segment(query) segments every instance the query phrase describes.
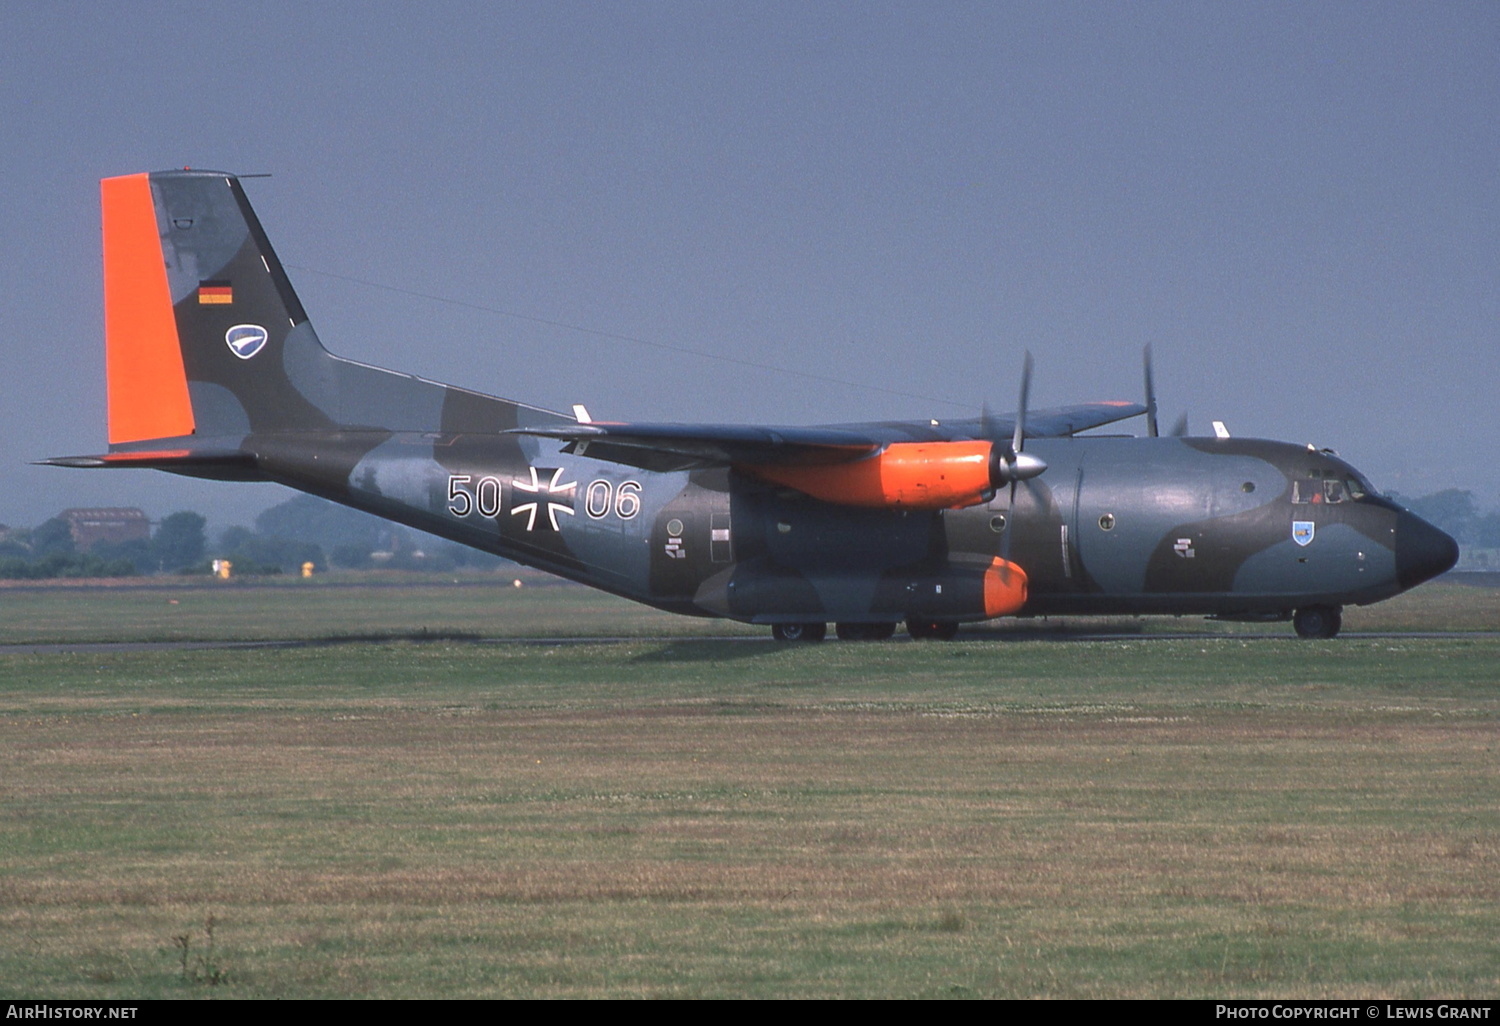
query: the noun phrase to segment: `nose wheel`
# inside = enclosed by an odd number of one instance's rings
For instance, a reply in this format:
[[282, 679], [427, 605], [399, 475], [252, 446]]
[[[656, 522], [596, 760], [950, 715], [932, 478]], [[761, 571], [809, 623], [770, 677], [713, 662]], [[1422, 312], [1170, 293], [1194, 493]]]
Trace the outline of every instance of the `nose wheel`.
[[1293, 618], [1293, 626], [1298, 636], [1307, 639], [1330, 639], [1337, 635], [1341, 627], [1341, 608], [1333, 606], [1310, 606], [1297, 610]]

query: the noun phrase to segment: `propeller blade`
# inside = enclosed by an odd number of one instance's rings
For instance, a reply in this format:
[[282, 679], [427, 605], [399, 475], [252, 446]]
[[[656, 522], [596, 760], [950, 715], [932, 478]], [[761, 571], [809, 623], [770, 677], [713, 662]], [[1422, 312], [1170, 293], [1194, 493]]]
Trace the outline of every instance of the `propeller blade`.
[[1022, 451], [1024, 440], [1024, 431], [1029, 399], [1029, 394], [1033, 365], [1032, 356], [1028, 350], [1025, 354], [1014, 433], [1010, 450], [1010, 455], [1013, 461], [1015, 456]]
[[1187, 414], [1183, 413], [1174, 424], [1171, 430], [1172, 437], [1186, 437], [1189, 431]]
[[1017, 480], [1012, 478], [1009, 485], [1010, 499], [1006, 515], [1005, 528], [1002, 536], [1000, 557], [1001, 561], [1001, 580], [1008, 587], [1010, 583], [1010, 558], [1011, 540], [1014, 530], [1015, 501]]
[[1152, 346], [1148, 343], [1145, 347], [1143, 353], [1145, 400], [1148, 435], [1153, 438], [1159, 436], [1158, 415], [1158, 408], [1153, 377]]

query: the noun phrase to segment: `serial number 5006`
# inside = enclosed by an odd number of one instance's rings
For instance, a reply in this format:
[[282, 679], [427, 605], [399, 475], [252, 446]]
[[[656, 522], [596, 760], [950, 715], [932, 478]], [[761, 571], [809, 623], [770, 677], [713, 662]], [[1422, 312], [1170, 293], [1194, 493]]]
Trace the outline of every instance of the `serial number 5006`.
[[[502, 481], [496, 476], [449, 475], [448, 484], [448, 510], [454, 517], [466, 517], [476, 512], [482, 517], [495, 518], [502, 512], [503, 500]], [[633, 479], [616, 484], [606, 479], [596, 479], [588, 484], [584, 491], [584, 511], [589, 518], [597, 520], [612, 514], [622, 520], [632, 519], [641, 512], [641, 484]], [[573, 486], [555, 491], [542, 483], [547, 495], [559, 495], [573, 492]]]

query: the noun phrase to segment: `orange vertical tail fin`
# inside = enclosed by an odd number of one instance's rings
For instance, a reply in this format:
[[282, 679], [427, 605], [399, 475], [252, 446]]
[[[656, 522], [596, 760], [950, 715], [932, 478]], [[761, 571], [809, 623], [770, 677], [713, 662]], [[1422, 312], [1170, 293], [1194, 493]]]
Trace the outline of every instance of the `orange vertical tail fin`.
[[138, 174], [102, 180], [105, 323], [109, 438], [111, 444], [192, 435], [195, 424], [148, 174]]

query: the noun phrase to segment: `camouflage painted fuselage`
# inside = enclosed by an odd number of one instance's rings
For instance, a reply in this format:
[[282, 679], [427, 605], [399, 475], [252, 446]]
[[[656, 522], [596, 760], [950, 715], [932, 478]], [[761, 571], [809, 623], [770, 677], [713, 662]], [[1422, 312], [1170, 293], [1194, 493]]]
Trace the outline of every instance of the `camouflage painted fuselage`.
[[1361, 492], [1357, 472], [1329, 452], [1263, 440], [1087, 437], [1036, 440], [1032, 447], [1050, 466], [1043, 478], [1021, 484], [1013, 511], [1005, 490], [984, 506], [934, 512], [854, 509], [819, 501], [724, 469], [655, 473], [561, 452], [558, 442], [516, 435], [445, 433], [373, 437], [344, 432], [281, 450], [274, 439], [245, 438], [267, 477], [669, 611], [766, 623], [811, 621], [892, 622], [912, 616], [959, 620], [984, 619], [981, 576], [1002, 549], [1005, 531], [1014, 531], [1009, 557], [1029, 575], [1030, 597], [1023, 614], [1182, 613], [1277, 616], [1306, 605], [1368, 604], [1421, 582], [1446, 549], [1442, 535], [1389, 501]]

